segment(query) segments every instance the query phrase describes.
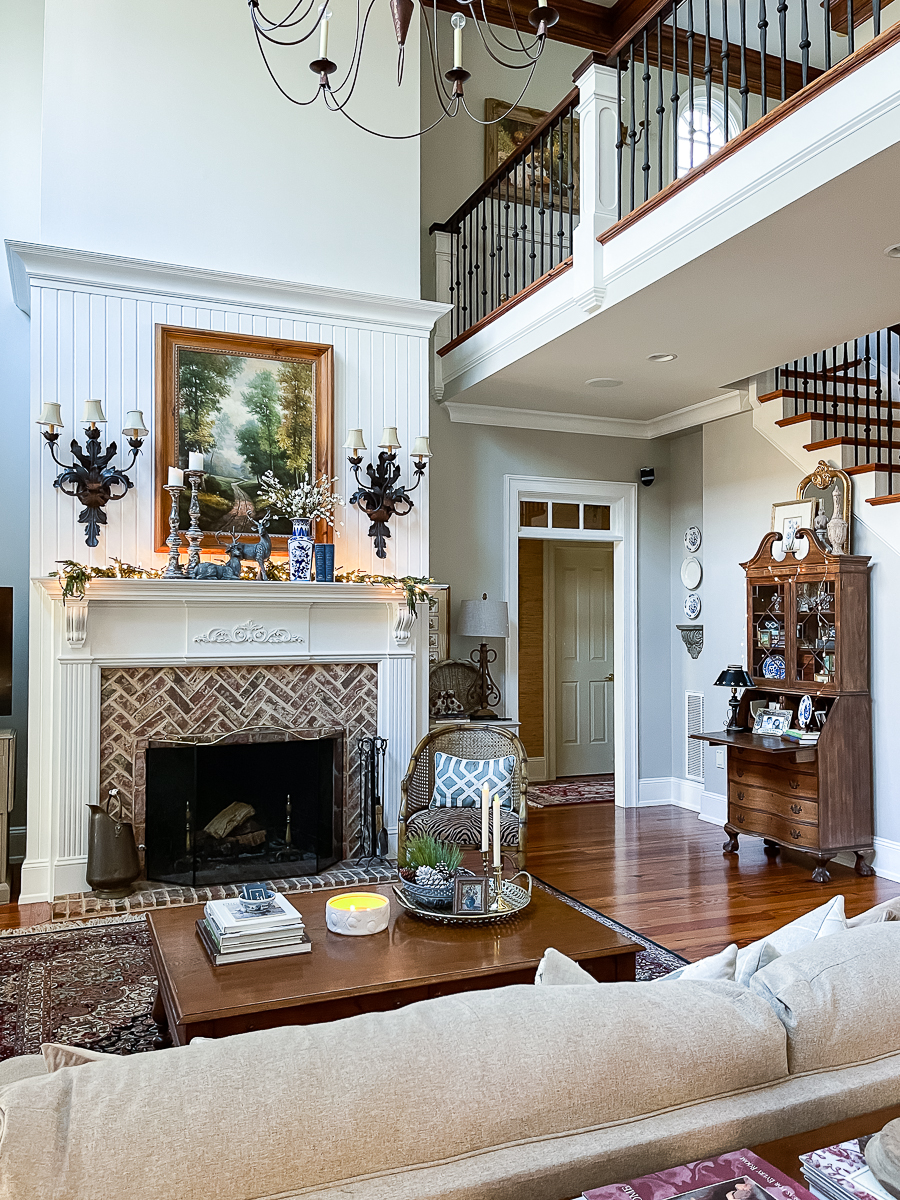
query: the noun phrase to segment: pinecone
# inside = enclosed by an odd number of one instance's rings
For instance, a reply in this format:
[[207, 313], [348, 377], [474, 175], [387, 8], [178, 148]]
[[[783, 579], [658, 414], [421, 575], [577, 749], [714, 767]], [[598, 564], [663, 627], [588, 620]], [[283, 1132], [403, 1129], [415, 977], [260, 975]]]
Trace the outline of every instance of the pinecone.
[[427, 866], [421, 866], [416, 869], [415, 881], [417, 885], [427, 887], [433, 887], [437, 888], [445, 885], [447, 881], [440, 873], [437, 869]]
[[444, 882], [449, 882], [451, 878], [451, 873], [448, 864], [442, 861], [436, 864], [435, 870], [440, 873], [443, 878]]
[[415, 882], [416, 871], [415, 868], [409, 867], [404, 867], [399, 870], [399, 874], [402, 879], [408, 882]]

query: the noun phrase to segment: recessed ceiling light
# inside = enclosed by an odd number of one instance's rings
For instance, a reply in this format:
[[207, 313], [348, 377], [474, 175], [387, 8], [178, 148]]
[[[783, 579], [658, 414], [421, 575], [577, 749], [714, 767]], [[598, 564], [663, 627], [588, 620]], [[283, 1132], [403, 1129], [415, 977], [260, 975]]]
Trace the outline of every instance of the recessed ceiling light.
[[885, 256], [896, 259], [900, 259], [900, 243], [886, 247], [883, 253]]
[[672, 353], [656, 353], [648, 356], [648, 361], [657, 362], [669, 362], [677, 359], [677, 355]]
[[598, 388], [611, 388], [621, 386], [624, 380], [605, 377], [597, 377], [585, 381], [585, 385]]

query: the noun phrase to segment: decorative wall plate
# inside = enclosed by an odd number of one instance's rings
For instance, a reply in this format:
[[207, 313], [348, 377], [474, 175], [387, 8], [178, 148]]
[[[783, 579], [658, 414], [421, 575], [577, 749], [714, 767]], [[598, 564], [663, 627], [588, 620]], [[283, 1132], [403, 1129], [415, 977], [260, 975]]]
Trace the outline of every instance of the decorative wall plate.
[[804, 695], [801, 700], [798, 707], [798, 722], [804, 728], [808, 726], [812, 717], [813, 707], [810, 695]]
[[695, 526], [691, 526], [684, 532], [684, 542], [687, 552], [692, 555], [700, 548], [702, 537], [700, 529]]
[[684, 586], [689, 590], [693, 590], [700, 585], [702, 577], [702, 567], [700, 561], [694, 557], [690, 557], [683, 561], [681, 569], [681, 578]]
[[784, 657], [780, 655], [771, 655], [764, 659], [762, 665], [762, 674], [764, 678], [783, 680], [786, 674], [786, 665]]
[[701, 601], [699, 596], [695, 593], [691, 593], [685, 598], [684, 605], [684, 612], [689, 619], [694, 620], [699, 616], [701, 609]]

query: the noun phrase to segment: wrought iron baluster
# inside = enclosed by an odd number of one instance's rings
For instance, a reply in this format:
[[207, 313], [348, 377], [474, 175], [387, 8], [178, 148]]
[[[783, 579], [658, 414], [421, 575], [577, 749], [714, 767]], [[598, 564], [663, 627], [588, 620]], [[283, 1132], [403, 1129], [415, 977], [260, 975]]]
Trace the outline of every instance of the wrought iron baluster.
[[801, 53], [801, 69], [802, 87], [806, 86], [808, 82], [809, 54], [811, 43], [809, 36], [808, 17], [808, 0], [801, 0], [801, 39], [799, 45]]
[[780, 98], [783, 103], [787, 96], [786, 70], [787, 56], [787, 34], [786, 25], [788, 6], [787, 0], [779, 0], [777, 11], [779, 18], [780, 52]]
[[482, 306], [482, 317], [486, 316], [489, 312], [488, 301], [489, 276], [488, 271], [488, 248], [489, 244], [487, 210], [487, 197], [483, 197], [480, 203], [482, 227], [481, 256], [481, 284]]
[[635, 168], [637, 132], [635, 122], [635, 55], [634, 40], [631, 41], [629, 49], [630, 114], [629, 138], [631, 151], [630, 158], [630, 212], [635, 208]]
[[450, 275], [449, 292], [451, 308], [450, 317], [450, 332], [451, 340], [455, 338], [459, 330], [459, 320], [457, 308], [457, 291], [455, 285], [455, 260], [458, 256], [457, 252], [458, 230], [450, 230]]
[[568, 247], [568, 253], [567, 257], [573, 255], [574, 213], [575, 187], [574, 163], [575, 159], [575, 150], [574, 137], [575, 121], [574, 110], [570, 110], [568, 116]]
[[706, 114], [707, 156], [712, 153], [711, 133], [712, 129], [712, 74], [711, 51], [710, 16], [710, 0], [704, 0], [705, 40], [704, 65]]
[[469, 327], [467, 297], [468, 277], [467, 279], [468, 256], [467, 216], [463, 216], [461, 224], [462, 228], [462, 303], [461, 318], [462, 332]]
[[642, 37], [643, 48], [643, 112], [642, 133], [644, 146], [642, 170], [643, 178], [643, 198], [645, 202], [649, 197], [650, 149], [650, 123], [649, 119], [650, 107], [650, 85], [652, 76], [649, 68], [648, 45], [648, 32], [645, 27]]
[[[847, 0], [847, 55], [853, 55], [855, 47], [855, 33], [853, 21], [853, 5], [852, 0]], [[826, 5], [829, 0], [825, 0]]]
[[873, 0], [873, 35], [878, 36], [881, 31], [881, 9], [880, 0]]
[[892, 470], [894, 463], [894, 433], [893, 424], [894, 384], [892, 370], [892, 337], [895, 336], [893, 330], [889, 328], [886, 334], [886, 347], [887, 401], [886, 415], [887, 425], [887, 459], [889, 466], [888, 476], [889, 480], [889, 491], [892, 491]]
[[565, 167], [564, 156], [565, 147], [562, 114], [557, 123], [557, 172], [559, 196], [558, 213], [559, 227], [558, 231], [559, 255], [559, 263], [566, 258], [564, 238], [565, 237], [564, 228], [565, 209], [564, 174]]
[[678, 2], [673, 5], [672, 22], [672, 78], [673, 82], [671, 100], [672, 158], [672, 177], [677, 179], [679, 166], [678, 160], [679, 144], [678, 138], [679, 116], [678, 108], [680, 99], [678, 80], [678, 48], [677, 44], [678, 28]]
[[501, 299], [508, 300], [510, 295], [509, 246], [509, 211], [510, 207], [509, 194], [510, 177], [508, 171], [504, 177], [504, 195], [503, 212], [504, 230], [503, 243], [504, 271], [503, 275], [504, 285]]
[[830, 69], [832, 62], [831, 33], [830, 0], [823, 0], [824, 40], [824, 50], [825, 70]]
[[621, 219], [623, 214], [622, 195], [623, 143], [622, 132], [623, 128], [622, 115], [622, 75], [621, 54], [619, 53], [616, 58], [617, 106], [617, 138], [616, 143], [617, 165], [617, 219]]
[[512, 179], [512, 223], [513, 227], [512, 238], [512, 290], [509, 297], [515, 296], [519, 290], [519, 241], [520, 237], [518, 208], [519, 204], [518, 193], [518, 184], [515, 170], [511, 169], [508, 177]]
[[767, 33], [768, 25], [766, 9], [766, 0], [759, 0], [759, 16], [758, 21], [760, 52], [761, 84], [761, 114], [765, 115], [767, 111]]
[[695, 118], [694, 91], [694, 41], [695, 33], [693, 15], [693, 0], [687, 0], [688, 30], [687, 28], [688, 91], [689, 125], [690, 143], [688, 168], [692, 169], [694, 165], [694, 139], [695, 129], [694, 122]]
[[739, 0], [740, 38], [740, 83], [739, 92], [741, 96], [741, 113], [742, 131], [748, 127], [748, 98], [750, 89], [748, 84], [747, 75], [746, 48], [746, 0]]
[[556, 208], [553, 190], [553, 174], [552, 170], [553, 154], [553, 147], [552, 130], [548, 130], [545, 136], [547, 139], [541, 157], [541, 169], [542, 193], [546, 190], [549, 194], [549, 248], [550, 268], [552, 272], [554, 265], [554, 250], [556, 219]]
[[[536, 179], [534, 146], [532, 145], [530, 155], [530, 177], [529, 200], [528, 205], [524, 208], [523, 225], [523, 286], [535, 281], [536, 254], [534, 243], [534, 222]], [[528, 257], [528, 266], [530, 266], [530, 281], [526, 272], [526, 253]], [[523, 196], [527, 193], [523, 187]], [[527, 249], [530, 242], [530, 251]]]
[[[663, 166], [665, 105], [663, 89], [662, 44], [662, 18], [660, 14], [657, 18], [656, 39], [657, 74], [657, 105], [656, 109], [657, 121], [657, 192], [663, 188]], [[673, 60], [673, 71], [675, 65]]]
[[[545, 274], [545, 251], [546, 231], [545, 227], [546, 207], [544, 196], [544, 189], [542, 185], [540, 191], [540, 202], [539, 212], [541, 221], [540, 228], [540, 259], [541, 275]], [[540, 139], [540, 160], [543, 161], [543, 138]]]
[[722, 34], [721, 63], [724, 100], [724, 138], [726, 143], [729, 139], [730, 134], [729, 123], [729, 57], [730, 51], [728, 21], [728, 0], [722, 0]]

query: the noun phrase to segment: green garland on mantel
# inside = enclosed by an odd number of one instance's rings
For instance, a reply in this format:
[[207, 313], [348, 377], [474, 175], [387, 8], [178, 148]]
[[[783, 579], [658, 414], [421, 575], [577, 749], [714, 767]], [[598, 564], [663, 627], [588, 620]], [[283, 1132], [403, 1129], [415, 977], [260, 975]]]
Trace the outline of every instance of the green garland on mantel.
[[[150, 569], [126, 563], [114, 557], [111, 565], [106, 567], [90, 567], [72, 560], [59, 560], [60, 571], [50, 573], [61, 581], [63, 603], [68, 599], [82, 600], [93, 578], [143, 579], [160, 579], [164, 573], [163, 569]], [[416, 615], [416, 604], [427, 602], [431, 608], [438, 602], [425, 588], [435, 580], [427, 577], [373, 575], [359, 570], [337, 573], [334, 582], [363, 584], [388, 587], [404, 594], [410, 611]], [[288, 581], [289, 564], [269, 561], [266, 565], [267, 579], [271, 581]], [[257, 580], [256, 564], [245, 563], [242, 567], [241, 580]]]

